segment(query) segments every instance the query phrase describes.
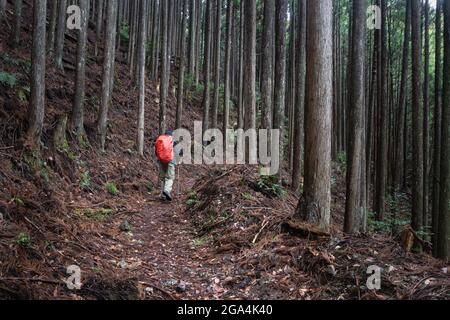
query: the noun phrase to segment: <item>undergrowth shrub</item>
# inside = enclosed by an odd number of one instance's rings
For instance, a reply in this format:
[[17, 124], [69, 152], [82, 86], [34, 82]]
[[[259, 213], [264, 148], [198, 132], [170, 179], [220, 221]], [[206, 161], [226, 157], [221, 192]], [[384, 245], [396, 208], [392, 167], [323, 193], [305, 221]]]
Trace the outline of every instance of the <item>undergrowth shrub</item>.
[[2, 71], [0, 71], [0, 84], [4, 86], [6, 86], [12, 88], [16, 85], [17, 80], [15, 74], [10, 73]]
[[82, 171], [80, 175], [80, 188], [83, 190], [87, 191], [91, 189], [92, 179], [91, 180], [91, 175], [89, 171]]
[[285, 196], [287, 192], [282, 185], [279, 184], [277, 176], [261, 176], [258, 181], [257, 184], [258, 188], [264, 193], [270, 195], [268, 196], [277, 197], [281, 197]]
[[112, 182], [108, 182], [106, 185], [106, 189], [108, 193], [114, 196], [118, 194], [119, 192], [119, 191], [116, 185]]

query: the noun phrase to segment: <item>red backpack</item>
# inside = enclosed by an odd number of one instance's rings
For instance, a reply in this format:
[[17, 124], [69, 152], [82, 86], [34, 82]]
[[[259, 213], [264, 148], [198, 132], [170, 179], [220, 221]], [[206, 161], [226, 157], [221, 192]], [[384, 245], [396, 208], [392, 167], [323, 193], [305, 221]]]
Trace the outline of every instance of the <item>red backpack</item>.
[[163, 135], [159, 137], [158, 138], [155, 144], [155, 153], [159, 161], [164, 164], [169, 164], [174, 158], [173, 141], [173, 137], [168, 135]]

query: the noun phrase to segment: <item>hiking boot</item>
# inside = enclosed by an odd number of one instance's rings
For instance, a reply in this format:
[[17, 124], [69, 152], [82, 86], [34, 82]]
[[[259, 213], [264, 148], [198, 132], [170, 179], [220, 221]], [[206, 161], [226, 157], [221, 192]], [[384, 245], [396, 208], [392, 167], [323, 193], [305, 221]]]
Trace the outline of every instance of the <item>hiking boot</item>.
[[163, 194], [165, 197], [167, 201], [171, 201], [173, 200], [171, 195], [170, 192], [168, 192], [164, 191]]

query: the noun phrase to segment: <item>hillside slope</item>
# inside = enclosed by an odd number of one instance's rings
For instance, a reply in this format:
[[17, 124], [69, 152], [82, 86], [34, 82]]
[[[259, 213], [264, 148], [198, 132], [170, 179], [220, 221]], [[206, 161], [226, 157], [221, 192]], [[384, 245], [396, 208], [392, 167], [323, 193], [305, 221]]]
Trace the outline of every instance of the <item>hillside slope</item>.
[[[144, 159], [138, 156], [135, 149], [137, 114], [137, 91], [132, 87], [127, 66], [121, 62], [122, 56], [118, 54], [115, 75], [115, 86], [110, 114], [106, 151], [104, 155], [96, 153], [95, 124], [101, 95], [102, 59], [93, 57], [93, 45], [89, 46], [86, 89], [85, 120], [90, 146], [81, 146], [68, 134], [66, 146], [54, 146], [54, 136], [61, 118], [70, 114], [74, 90], [75, 36], [71, 31], [66, 36], [67, 53], [64, 58], [65, 72], [53, 68], [51, 56], [47, 60], [46, 89], [46, 109], [42, 153], [38, 159], [23, 147], [21, 139], [26, 129], [30, 68], [30, 30], [23, 29], [20, 47], [13, 50], [8, 46], [11, 28], [1, 28], [0, 33], [0, 70], [15, 78], [14, 83], [0, 83], [0, 298], [62, 298], [72, 296], [73, 292], [66, 290], [62, 279], [67, 279], [66, 266], [77, 265], [81, 267], [84, 279], [104, 279], [113, 286], [122, 287], [132, 275], [117, 264], [110, 264], [110, 254], [104, 250], [120, 234], [119, 225], [129, 215], [140, 212], [157, 193], [157, 167], [153, 157], [152, 144], [157, 135], [158, 111], [158, 84], [147, 80], [146, 93], [146, 153]], [[188, 125], [195, 119], [199, 119], [198, 109], [187, 102], [184, 121]], [[169, 96], [168, 118], [171, 122], [175, 117], [175, 103], [172, 92]], [[29, 3], [24, 2], [24, 19], [31, 19]], [[112, 292], [113, 297], [122, 298], [120, 291], [116, 293]], [[13, 16], [9, 15], [9, 27]]]

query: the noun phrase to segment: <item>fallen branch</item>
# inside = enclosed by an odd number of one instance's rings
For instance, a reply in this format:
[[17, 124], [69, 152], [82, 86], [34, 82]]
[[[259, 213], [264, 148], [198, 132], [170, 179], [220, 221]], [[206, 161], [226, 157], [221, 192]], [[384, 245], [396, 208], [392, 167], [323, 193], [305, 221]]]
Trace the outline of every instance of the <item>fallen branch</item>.
[[0, 281], [16, 281], [35, 282], [39, 282], [51, 284], [63, 285], [67, 284], [64, 282], [59, 280], [55, 280], [38, 278], [25, 278], [14, 277], [10, 278], [0, 278]]
[[41, 233], [44, 237], [46, 236], [44, 232], [34, 223], [29, 219], [26, 217], [23, 218], [29, 223]]
[[261, 234], [264, 229], [266, 228], [269, 223], [269, 222], [264, 219], [261, 229], [259, 231], [255, 236], [252, 242], [252, 244], [255, 244], [258, 238]]
[[273, 210], [273, 208], [265, 207], [242, 207], [243, 210]]

